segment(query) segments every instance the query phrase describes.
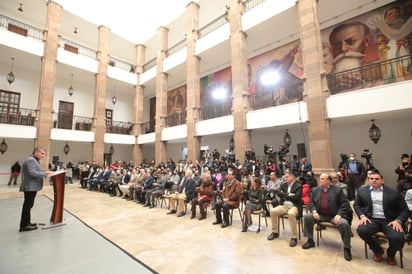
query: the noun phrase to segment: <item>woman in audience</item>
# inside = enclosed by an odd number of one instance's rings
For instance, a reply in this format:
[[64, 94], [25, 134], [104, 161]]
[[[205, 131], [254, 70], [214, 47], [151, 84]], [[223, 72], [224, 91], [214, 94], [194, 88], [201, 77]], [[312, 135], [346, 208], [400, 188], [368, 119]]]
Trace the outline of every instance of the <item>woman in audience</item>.
[[254, 211], [259, 210], [262, 208], [262, 204], [264, 200], [264, 189], [261, 188], [261, 183], [262, 185], [260, 178], [256, 177], [254, 177], [253, 179], [252, 177], [252, 182], [251, 187], [248, 192], [248, 200], [246, 204], [243, 216], [242, 232], [246, 232], [248, 228], [252, 223], [251, 218], [251, 212]]
[[197, 197], [193, 198], [192, 202], [190, 203], [192, 204], [191, 211], [192, 212], [191, 219], [195, 218], [196, 216], [196, 205], [199, 205], [200, 216], [199, 220], [207, 219], [206, 218], [206, 212], [205, 207], [212, 201], [214, 193], [214, 187], [212, 181], [212, 179], [210, 173], [204, 173], [202, 182], [200, 186], [197, 190]]

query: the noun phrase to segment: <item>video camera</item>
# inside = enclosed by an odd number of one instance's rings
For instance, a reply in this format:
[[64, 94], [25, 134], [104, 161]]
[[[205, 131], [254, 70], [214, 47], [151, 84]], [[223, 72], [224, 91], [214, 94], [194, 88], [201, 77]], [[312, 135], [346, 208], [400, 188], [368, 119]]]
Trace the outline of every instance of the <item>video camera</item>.
[[281, 158], [285, 157], [288, 152], [289, 154], [289, 150], [287, 146], [283, 145], [282, 144], [279, 148], [279, 153], [278, 151], [279, 158]]
[[361, 155], [362, 158], [365, 158], [366, 162], [366, 167], [367, 169], [372, 168], [374, 168], [374, 166], [372, 158], [372, 153], [368, 150], [370, 149], [364, 149], [362, 154]]
[[362, 154], [361, 155], [362, 158], [369, 159], [372, 157], [372, 153], [368, 150], [370, 149], [364, 149]]
[[264, 144], [264, 153], [267, 155], [272, 155], [270, 156], [276, 155], [276, 151], [273, 150], [273, 146], [269, 146], [266, 144]]

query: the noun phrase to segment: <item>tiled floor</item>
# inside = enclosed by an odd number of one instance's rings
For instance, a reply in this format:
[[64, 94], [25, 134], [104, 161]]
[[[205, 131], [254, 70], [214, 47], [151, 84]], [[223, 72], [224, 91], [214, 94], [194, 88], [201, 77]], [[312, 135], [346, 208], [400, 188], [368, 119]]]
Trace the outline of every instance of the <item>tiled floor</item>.
[[[280, 238], [270, 242], [266, 238], [271, 230], [262, 223], [263, 227], [260, 233], [249, 231], [241, 234], [241, 223], [238, 213], [234, 214], [233, 226], [224, 229], [212, 225], [214, 218], [213, 211], [208, 210], [207, 220], [190, 219], [190, 214], [180, 218], [175, 215], [166, 215], [168, 209], [158, 207], [149, 209], [117, 197], [110, 197], [106, 194], [80, 189], [78, 184], [66, 186], [65, 201], [65, 209], [128, 252], [155, 270], [160, 273], [297, 273], [412, 273], [412, 245], [404, 247], [404, 269], [399, 267], [399, 255], [396, 256], [398, 266], [390, 266], [385, 262], [375, 263], [372, 258], [372, 254], [369, 250], [369, 259], [364, 258], [364, 244], [357, 235], [354, 228], [355, 235], [352, 241], [352, 250], [353, 260], [349, 262], [343, 259], [343, 250], [339, 234], [335, 229], [329, 229], [325, 231], [318, 247], [304, 251], [300, 246], [307, 240], [302, 237], [297, 247], [292, 248], [288, 246], [290, 231], [286, 220], [285, 225], [285, 230], [281, 230]], [[1, 186], [0, 191], [0, 199], [22, 196], [15, 187]], [[53, 197], [51, 186], [46, 186], [42, 192], [49, 197]], [[358, 224], [355, 218], [354, 227]], [[258, 223], [255, 216], [254, 224]], [[37, 211], [35, 205], [32, 211]]]

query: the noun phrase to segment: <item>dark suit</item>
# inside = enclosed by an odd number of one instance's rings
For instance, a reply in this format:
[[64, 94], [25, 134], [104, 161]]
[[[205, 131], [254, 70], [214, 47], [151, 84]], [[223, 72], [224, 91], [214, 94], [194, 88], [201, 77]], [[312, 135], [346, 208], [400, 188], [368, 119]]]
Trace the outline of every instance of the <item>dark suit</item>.
[[330, 222], [334, 224], [333, 220], [336, 215], [340, 215], [341, 219], [336, 226], [339, 231], [341, 235], [342, 240], [344, 244], [344, 248], [350, 248], [351, 229], [350, 224], [352, 217], [352, 211], [348, 201], [340, 187], [334, 185], [330, 185], [328, 189], [326, 194], [328, 199], [327, 202], [327, 208], [330, 213], [326, 215], [321, 213], [321, 197], [323, 189], [322, 187], [317, 187], [313, 189], [310, 200], [309, 204], [309, 208], [311, 212], [304, 216], [304, 236], [313, 239], [313, 228], [315, 223], [319, 222], [313, 218], [313, 211], [318, 212], [320, 218], [320, 222], [326, 222]]
[[182, 182], [178, 185], [177, 193], [173, 194], [170, 199], [170, 207], [171, 211], [175, 211], [176, 209], [176, 205], [175, 201], [177, 200], [178, 204], [178, 211], [179, 213], [184, 212], [184, 204], [186, 201], [188, 202], [192, 200], [196, 195], [196, 183], [194, 179], [192, 178], [186, 179], [188, 178], [184, 178]]
[[369, 246], [375, 254], [382, 250], [380, 246], [373, 238], [373, 235], [378, 232], [383, 232], [389, 241], [388, 256], [394, 258], [396, 251], [402, 248], [404, 244], [404, 233], [397, 231], [387, 224], [397, 219], [403, 226], [408, 218], [408, 208], [399, 191], [395, 189], [384, 186], [382, 195], [383, 203], [383, 208], [385, 219], [373, 218], [373, 203], [371, 197], [371, 187], [366, 186], [358, 189], [358, 192], [355, 200], [354, 209], [359, 218], [363, 215], [370, 219], [371, 223], [358, 226], [357, 231], [359, 235]]
[[[282, 204], [270, 210], [270, 213], [272, 225], [272, 233], [278, 233], [278, 222], [279, 216], [288, 215], [288, 218], [291, 229], [292, 238], [297, 238], [297, 217], [302, 216], [302, 186], [299, 182], [294, 181], [289, 192], [288, 191], [289, 184], [287, 183], [282, 184], [279, 191], [275, 193], [280, 197], [281, 201], [279, 202]], [[289, 205], [289, 202], [293, 203], [293, 205]], [[290, 195], [292, 193], [295, 195]]]

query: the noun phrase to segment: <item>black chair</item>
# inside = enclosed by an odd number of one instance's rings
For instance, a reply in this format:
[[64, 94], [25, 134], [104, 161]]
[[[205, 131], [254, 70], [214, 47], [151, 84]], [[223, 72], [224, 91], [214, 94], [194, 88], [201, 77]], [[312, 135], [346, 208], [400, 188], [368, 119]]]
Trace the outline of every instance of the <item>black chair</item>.
[[[387, 242], [387, 239], [384, 233], [383, 232], [379, 232], [375, 234], [374, 235], [375, 240], [379, 242]], [[399, 251], [400, 259], [400, 267], [403, 268], [403, 248], [397, 251]], [[364, 242], [365, 256], [365, 258], [368, 258], [368, 247], [366, 243], [367, 242]]]

